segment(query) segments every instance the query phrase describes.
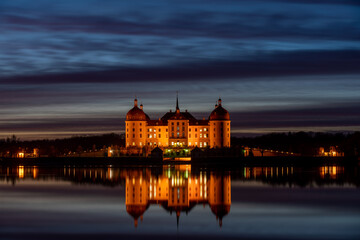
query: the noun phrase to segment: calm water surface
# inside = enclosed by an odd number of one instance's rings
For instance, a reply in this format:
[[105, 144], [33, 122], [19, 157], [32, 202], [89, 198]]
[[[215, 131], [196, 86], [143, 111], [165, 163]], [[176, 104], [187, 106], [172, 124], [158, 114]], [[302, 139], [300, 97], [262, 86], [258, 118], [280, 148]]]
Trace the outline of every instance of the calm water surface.
[[231, 169], [217, 169], [195, 168], [190, 165], [177, 165], [160, 167], [133, 167], [115, 168], [111, 166], [99, 167], [75, 167], [67, 166], [50, 168], [17, 166], [9, 167], [0, 167], [0, 239], [84, 239], [129, 238], [134, 239], [147, 237], [160, 239], [177, 238], [207, 239], [220, 238], [267, 239], [360, 239], [360, 188], [359, 167], [328, 166], [300, 168], [286, 166], [270, 167], [247, 167]]

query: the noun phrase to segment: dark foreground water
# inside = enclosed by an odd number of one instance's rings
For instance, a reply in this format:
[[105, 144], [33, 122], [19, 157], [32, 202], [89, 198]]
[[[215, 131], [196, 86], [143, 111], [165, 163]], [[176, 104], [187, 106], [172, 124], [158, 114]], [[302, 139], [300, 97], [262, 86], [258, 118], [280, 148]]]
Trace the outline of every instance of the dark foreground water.
[[123, 239], [157, 238], [162, 239], [176, 238], [197, 239], [229, 238], [244, 239], [360, 239], [360, 188], [359, 167], [327, 166], [305, 168], [285, 167], [249, 167], [230, 169], [219, 169], [193, 168], [189, 165], [158, 167], [134, 167], [114, 168], [110, 166], [102, 167], [76, 167], [66, 166], [54, 168], [16, 166], [12, 167], [0, 167], [0, 239]]

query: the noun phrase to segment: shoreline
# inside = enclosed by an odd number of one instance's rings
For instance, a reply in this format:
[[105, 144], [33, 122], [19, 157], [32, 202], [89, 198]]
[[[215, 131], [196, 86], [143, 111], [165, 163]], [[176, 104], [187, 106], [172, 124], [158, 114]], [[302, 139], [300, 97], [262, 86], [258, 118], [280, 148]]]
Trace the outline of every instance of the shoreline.
[[16, 165], [29, 166], [62, 166], [66, 165], [73, 166], [90, 166], [94, 165], [107, 166], [111, 165], [112, 166], [150, 166], [154, 165], [159, 166], [166, 165], [189, 164], [199, 166], [210, 166], [214, 167], [218, 166], [220, 167], [224, 166], [228, 167], [235, 166], [273, 166], [278, 165], [287, 166], [309, 166], [332, 165], [360, 165], [360, 160], [356, 157], [244, 157], [240, 158], [236, 157], [215, 157], [199, 158], [183, 161], [166, 160], [142, 157], [110, 157], [112, 158], [104, 157], [73, 157], [69, 158], [63, 157], [48, 157], [46, 158], [0, 158], [0, 166], [12, 166]]

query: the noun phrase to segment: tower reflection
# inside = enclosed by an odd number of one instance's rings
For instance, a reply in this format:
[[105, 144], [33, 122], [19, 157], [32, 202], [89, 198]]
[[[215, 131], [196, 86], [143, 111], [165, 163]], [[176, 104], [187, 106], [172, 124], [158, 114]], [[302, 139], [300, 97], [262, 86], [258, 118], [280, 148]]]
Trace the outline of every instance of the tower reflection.
[[151, 204], [160, 205], [171, 214], [174, 212], [176, 213], [177, 223], [179, 223], [180, 214], [183, 212], [187, 214], [198, 204], [209, 205], [211, 210], [218, 220], [221, 228], [223, 217], [229, 213], [231, 204], [231, 178], [229, 173], [224, 172], [220, 173], [204, 172], [192, 173], [189, 164], [176, 167], [164, 167], [162, 173], [157, 175], [151, 173], [149, 169], [125, 170], [126, 178], [126, 210], [134, 219], [134, 224], [137, 228], [139, 218], [142, 220], [144, 214]]

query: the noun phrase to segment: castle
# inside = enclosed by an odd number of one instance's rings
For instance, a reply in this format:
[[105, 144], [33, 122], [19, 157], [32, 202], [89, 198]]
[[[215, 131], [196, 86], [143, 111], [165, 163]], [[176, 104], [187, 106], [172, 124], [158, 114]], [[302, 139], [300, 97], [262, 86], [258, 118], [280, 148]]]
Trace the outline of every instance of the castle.
[[230, 147], [230, 116], [227, 110], [223, 108], [221, 99], [218, 100], [208, 119], [199, 120], [194, 117], [186, 110], [182, 113], [179, 108], [178, 97], [176, 100], [176, 108], [174, 112], [170, 110], [164, 116], [157, 120], [151, 120], [149, 116], [145, 114], [142, 103], [139, 108], [137, 99], [134, 100], [134, 107], [127, 113], [125, 122], [126, 140], [126, 148], [140, 148], [147, 147], [151, 149], [156, 147], [165, 148], [192, 148], [196, 147], [203, 148], [219, 148]]

